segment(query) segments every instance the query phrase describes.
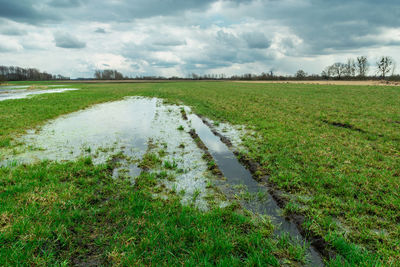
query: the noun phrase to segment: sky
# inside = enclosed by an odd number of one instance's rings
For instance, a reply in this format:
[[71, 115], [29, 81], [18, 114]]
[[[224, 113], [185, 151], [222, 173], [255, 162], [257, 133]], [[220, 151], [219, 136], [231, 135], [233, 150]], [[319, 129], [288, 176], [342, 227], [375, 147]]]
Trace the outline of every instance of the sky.
[[400, 64], [400, 4], [398, 0], [245, 0], [93, 0], [0, 0], [0, 65], [38, 68], [43, 71], [73, 77], [92, 77], [96, 69], [116, 69], [128, 76], [176, 76], [187, 77], [190, 73], [237, 75], [248, 73], [258, 74], [271, 71], [276, 74], [292, 75], [301, 68], [308, 73], [320, 74], [325, 67], [336, 62], [344, 62], [350, 57], [367, 56], [371, 65], [369, 74], [376, 74], [375, 63], [380, 56], [390, 56]]

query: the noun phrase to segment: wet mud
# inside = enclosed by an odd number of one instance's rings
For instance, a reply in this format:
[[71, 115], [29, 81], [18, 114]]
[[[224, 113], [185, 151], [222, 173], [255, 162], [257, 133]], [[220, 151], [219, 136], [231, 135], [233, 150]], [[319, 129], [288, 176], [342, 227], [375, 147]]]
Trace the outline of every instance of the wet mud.
[[326, 120], [322, 120], [322, 122], [323, 122], [330, 125], [337, 127], [348, 129], [359, 132], [364, 133], [368, 133], [365, 130], [358, 128], [353, 125], [345, 123], [337, 122], [333, 122]]
[[[267, 186], [267, 190], [279, 208], [284, 209], [290, 200], [282, 191], [278, 190], [274, 184], [269, 181], [269, 177], [261, 167], [261, 165], [257, 162], [235, 150], [228, 138], [219, 133], [210, 122], [203, 118], [202, 120], [210, 129], [214, 134], [220, 138], [221, 142], [225, 143], [233, 152], [237, 157], [242, 164], [250, 171], [254, 179], [263, 184]], [[321, 255], [326, 258], [334, 258], [336, 255], [336, 253], [332, 247], [319, 235], [307, 230], [303, 225], [306, 219], [306, 218], [303, 214], [295, 213], [285, 215], [285, 219], [289, 220], [291, 223], [295, 224], [301, 236], [306, 237], [306, 239], [315, 249]], [[322, 264], [322, 260], [315, 259], [320, 264]], [[318, 257], [318, 254], [313, 256]], [[311, 262], [314, 266], [315, 263]]]
[[[229, 195], [235, 194], [235, 188], [242, 187], [251, 194], [264, 196], [261, 199], [250, 195], [250, 200], [240, 202], [245, 208], [256, 213], [270, 216], [274, 224], [278, 226], [275, 233], [279, 235], [288, 233], [294, 240], [301, 243], [307, 240], [303, 237], [298, 224], [284, 216], [278, 203], [265, 186], [260, 185], [253, 177], [252, 173], [259, 175], [260, 166], [257, 163], [248, 159], [243, 162], [247, 162], [247, 168], [238, 161], [234, 152], [232, 152], [232, 144], [228, 139], [214, 129], [206, 120], [195, 115], [191, 114], [189, 118], [191, 125], [206, 147], [218, 166], [226, 180], [225, 182], [219, 184], [219, 188], [225, 193]], [[323, 261], [318, 251], [312, 245], [309, 249], [309, 255], [308, 260], [312, 266], [323, 266]], [[312, 240], [308, 240], [313, 244]]]

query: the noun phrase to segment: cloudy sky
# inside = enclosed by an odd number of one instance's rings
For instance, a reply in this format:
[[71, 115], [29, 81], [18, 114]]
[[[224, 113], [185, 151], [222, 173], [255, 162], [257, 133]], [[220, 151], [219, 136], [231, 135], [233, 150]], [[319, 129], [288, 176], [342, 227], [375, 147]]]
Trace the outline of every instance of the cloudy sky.
[[35, 67], [41, 70], [76, 77], [92, 77], [95, 69], [118, 69], [126, 75], [140, 75], [186, 76], [192, 72], [200, 74], [210, 73], [227, 75], [273, 71], [280, 74], [293, 74], [300, 68], [309, 73], [319, 73], [326, 65], [360, 55], [367, 55], [372, 65], [380, 55], [390, 55], [400, 64], [400, 4], [398, 0], [242, 0], [100, 0], [0, 0], [0, 65], [17, 65], [23, 67]]

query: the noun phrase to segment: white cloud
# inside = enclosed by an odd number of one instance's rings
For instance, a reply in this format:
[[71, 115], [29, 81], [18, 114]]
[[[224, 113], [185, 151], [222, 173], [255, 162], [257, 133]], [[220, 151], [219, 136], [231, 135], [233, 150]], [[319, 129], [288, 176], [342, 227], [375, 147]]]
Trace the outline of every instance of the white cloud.
[[23, 46], [16, 40], [7, 36], [1, 36], [0, 34], [0, 53], [14, 53], [23, 50]]
[[300, 67], [309, 73], [319, 73], [326, 65], [360, 55], [367, 55], [372, 63], [381, 55], [393, 56], [400, 63], [400, 22], [395, 15], [399, 8], [395, 1], [386, 1], [383, 5], [373, 1], [340, 1], [336, 4], [320, 0], [293, 0], [203, 1], [180, 1], [167, 5], [165, 1], [153, 0], [142, 5], [132, 1], [95, 1], [65, 0], [58, 2], [23, 0], [17, 3], [10, 0], [0, 0], [5, 8], [0, 13], [0, 49], [2, 64], [37, 67], [47, 71], [75, 77], [91, 77], [96, 68], [116, 68], [128, 75], [186, 75], [192, 72], [233, 74], [266, 72], [272, 69], [281, 74], [294, 74]]

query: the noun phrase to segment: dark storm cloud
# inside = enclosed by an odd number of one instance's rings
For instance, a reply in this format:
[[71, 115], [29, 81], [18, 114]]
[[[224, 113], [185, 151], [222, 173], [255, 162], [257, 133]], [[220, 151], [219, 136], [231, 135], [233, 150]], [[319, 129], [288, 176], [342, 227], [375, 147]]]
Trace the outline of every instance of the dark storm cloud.
[[4, 18], [20, 22], [25, 22], [31, 24], [36, 24], [42, 22], [55, 20], [57, 18], [53, 14], [44, 12], [40, 7], [41, 1], [25, 0], [20, 0], [16, 1], [12, 0], [0, 0], [0, 18]]
[[[139, 18], [146, 18], [156, 16], [182, 15], [182, 12], [190, 10], [198, 10], [196, 11], [206, 10], [209, 5], [219, 0], [175, 0], [171, 1], [159, 0], [149, 0], [145, 1], [139, 0], [131, 0], [111, 1], [105, 0], [101, 1], [97, 0], [0, 0], [0, 17], [10, 19], [15, 21], [36, 24], [50, 21], [55, 23], [71, 19], [108, 22], [113, 21], [129, 21]], [[251, 0], [226, 0], [228, 2], [237, 4], [251, 2]]]
[[237, 35], [221, 30], [216, 33], [215, 41], [210, 41], [208, 45], [203, 52], [204, 56], [209, 60], [208, 64], [213, 61], [216, 61], [222, 67], [236, 63], [243, 64], [267, 59], [266, 49], [270, 47], [270, 40], [262, 33], [257, 31], [251, 31], [238, 35]]
[[72, 8], [79, 7], [82, 3], [82, 1], [80, 0], [51, 0], [53, 1], [49, 2], [49, 6], [50, 6], [58, 8]]
[[[3, 55], [7, 51], [23, 51], [28, 55], [38, 49], [52, 49], [51, 39], [53, 35], [56, 47], [75, 49], [76, 53], [88, 43], [93, 50], [85, 49], [82, 53], [87, 53], [88, 63], [80, 64], [86, 66], [107, 63], [110, 67], [123, 66], [125, 58], [129, 65], [151, 73], [152, 68], [180, 70], [184, 73], [199, 70], [206, 72], [214, 69], [231, 67], [241, 71], [243, 65], [257, 65], [268, 69], [273, 65], [280, 66], [282, 60], [286, 60], [286, 67], [292, 62], [300, 62], [300, 58], [305, 57], [314, 60], [331, 60], [350, 55], [356, 56], [363, 51], [384, 51], [383, 48], [394, 49], [400, 45], [400, 6], [397, 0], [338, 0], [334, 1], [320, 0], [151, 0], [144, 1], [134, 0], [0, 0], [0, 42], [4, 41], [1, 48]], [[73, 35], [65, 34], [73, 29]], [[81, 36], [85, 36], [85, 41], [81, 40]], [[5, 45], [6, 41], [14, 43]], [[322, 55], [333, 55], [328, 58]]]
[[107, 33], [105, 29], [103, 28], [98, 28], [93, 32], [97, 33], [101, 33], [103, 34]]
[[[307, 52], [311, 54], [319, 54], [332, 53], [332, 51], [342, 51], [371, 46], [380, 45], [383, 41], [378, 39], [367, 42], [361, 38], [369, 34], [379, 34], [383, 27], [387, 27], [396, 28], [400, 27], [400, 6], [398, 1], [390, 0], [377, 1], [373, 0], [355, 1], [350, 1], [340, 0], [334, 1], [314, 0], [308, 1], [304, 0], [300, 0], [296, 2], [290, 1], [271, 1], [266, 1], [256, 10], [247, 9], [245, 16], [260, 19], [270, 19], [281, 25], [289, 27], [296, 34], [303, 39], [310, 48]], [[252, 3], [248, 3], [250, 7]]]
[[12, 36], [19, 36], [26, 35], [27, 33], [27, 31], [22, 29], [12, 28], [6, 27], [8, 28], [0, 28], [0, 34]]
[[164, 16], [178, 14], [187, 10], [197, 10], [204, 9], [217, 0], [204, 0], [200, 1], [194, 0], [184, 0], [166, 1], [162, 0], [132, 1], [122, 1], [74, 0], [54, 0], [50, 1], [46, 0], [0, 0], [0, 17], [9, 19], [20, 22], [24, 22], [34, 24], [49, 21], [58, 22], [70, 19], [101, 21], [130, 21], [136, 18], [143, 18], [155, 16]]
[[257, 32], [253, 32], [251, 33], [247, 33], [243, 35], [243, 37], [246, 41], [249, 47], [249, 48], [253, 48], [264, 49], [269, 47], [271, 43], [264, 34], [265, 33]]
[[[397, 1], [392, 0], [374, 1], [370, 0], [358, 1], [351, 1], [339, 0], [335, 1], [315, 0], [299, 0], [295, 2], [290, 0], [277, 1], [273, 0], [233, 0], [222, 2], [238, 10], [237, 19], [248, 17], [268, 21], [273, 19], [275, 23], [287, 26], [303, 39], [310, 49], [303, 52], [318, 54], [322, 54], [335, 50], [340, 51], [369, 46], [379, 45], [381, 40], [367, 42], [360, 37], [373, 33], [379, 33], [382, 27], [400, 27], [400, 6]], [[33, 24], [50, 21], [54, 23], [71, 20], [87, 20], [107, 22], [118, 21], [131, 21], [138, 18], [146, 18], [156, 16], [181, 16], [184, 11], [192, 10], [200, 12], [207, 9], [215, 0], [183, 0], [167, 1], [163, 0], [133, 1], [63, 0], [0, 0], [0, 17]], [[261, 33], [255, 33], [244, 36], [249, 48], [259, 49], [268, 48], [270, 44], [269, 40]], [[105, 33], [99, 28], [96, 33]], [[169, 45], [161, 42], [157, 45]], [[170, 45], [180, 45], [178, 43]]]
[[177, 0], [173, 1], [157, 0], [148, 0], [146, 1], [122, 1], [114, 3], [112, 2], [105, 4], [112, 10], [117, 10], [123, 14], [127, 15], [130, 17], [147, 17], [163, 15], [168, 15], [175, 14], [181, 12], [185, 10], [193, 10], [205, 8], [211, 3], [216, 1], [214, 0], [204, 0], [200, 1], [196, 0]]
[[86, 43], [79, 40], [75, 37], [67, 33], [57, 33], [54, 35], [54, 39], [57, 47], [63, 48], [74, 49], [80, 49], [86, 47]]
[[[172, 36], [166, 35], [162, 37], [154, 37], [146, 39], [139, 45], [132, 43], [126, 44], [122, 50], [122, 55], [134, 62], [138, 62], [143, 60], [152, 66], [162, 68], [168, 68], [178, 66], [188, 72], [193, 72], [219, 68], [229, 67], [235, 64], [244, 64], [258, 61], [262, 61], [266, 62], [272, 59], [267, 50], [270, 46], [271, 41], [262, 33], [258, 31], [249, 31], [243, 34], [235, 34], [222, 30], [220, 30], [213, 34], [206, 34], [202, 36], [192, 36], [192, 38], [198, 38], [198, 41], [204, 44], [193, 52], [191, 48], [185, 52], [186, 45], [186, 41], [178, 38], [177, 36]], [[168, 54], [168, 56], [162, 56]]]

